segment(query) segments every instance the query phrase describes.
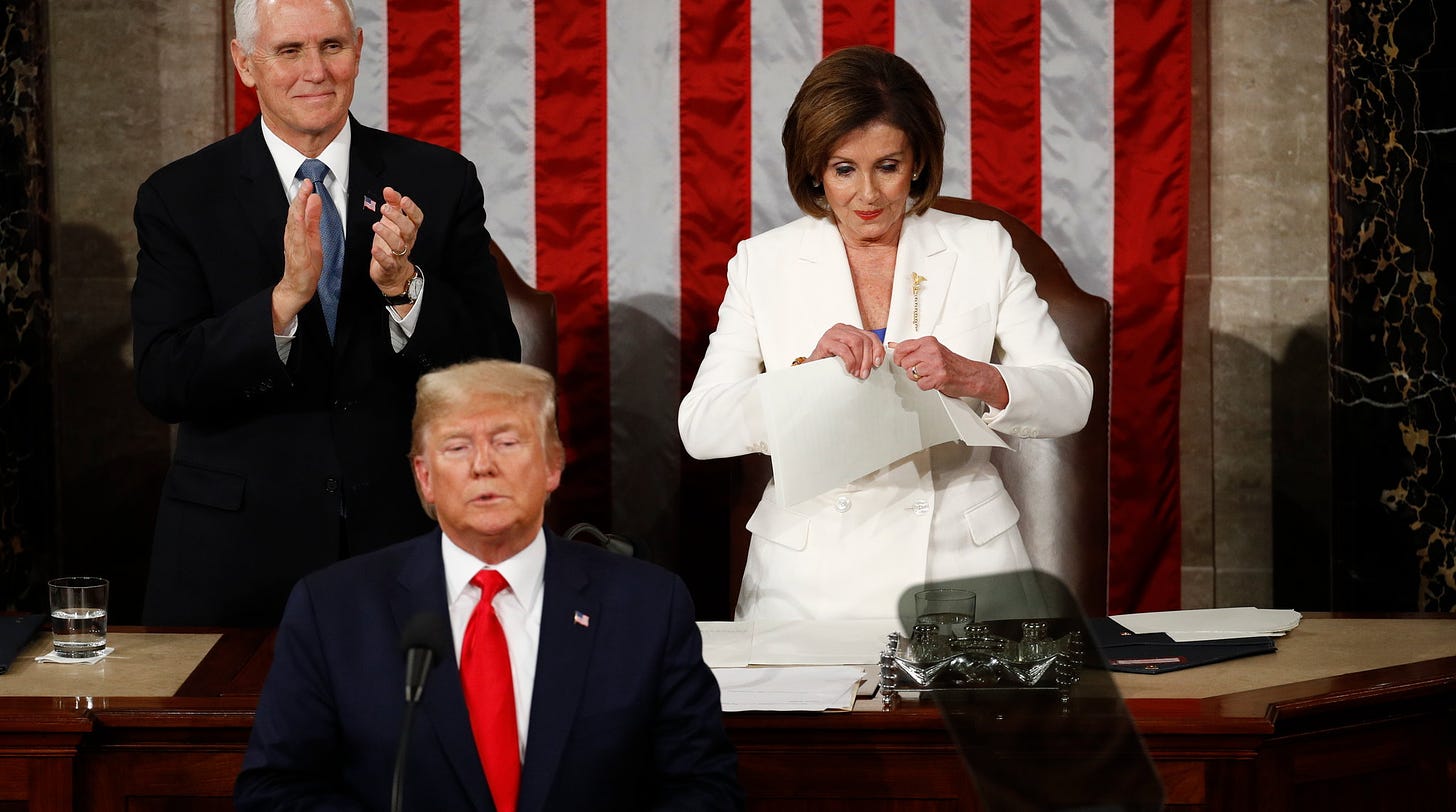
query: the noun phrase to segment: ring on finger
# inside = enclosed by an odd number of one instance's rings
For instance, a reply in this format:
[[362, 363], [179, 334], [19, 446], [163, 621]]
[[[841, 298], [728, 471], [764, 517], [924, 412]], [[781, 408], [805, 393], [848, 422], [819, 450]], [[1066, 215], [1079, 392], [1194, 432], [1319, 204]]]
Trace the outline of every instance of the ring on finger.
[[909, 373], [913, 380], [919, 380], [922, 376], [918, 372], [918, 364], [910, 369]]
[[408, 249], [407, 246], [397, 251], [391, 251], [392, 254], [397, 257], [401, 257], [408, 253]]

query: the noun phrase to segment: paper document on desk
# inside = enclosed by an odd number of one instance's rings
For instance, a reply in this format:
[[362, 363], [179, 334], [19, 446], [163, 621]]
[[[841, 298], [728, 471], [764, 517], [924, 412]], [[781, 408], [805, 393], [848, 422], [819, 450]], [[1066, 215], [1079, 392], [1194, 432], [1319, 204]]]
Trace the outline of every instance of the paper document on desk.
[[712, 669], [719, 684], [723, 711], [802, 711], [847, 710], [852, 708], [859, 685], [866, 677], [863, 668], [849, 666], [819, 666], [815, 667], [761, 667]]
[[734, 621], [699, 621], [698, 625], [702, 638], [703, 660], [711, 668], [746, 667], [751, 663], [753, 632], [752, 622]]
[[757, 388], [764, 417], [775, 482], [776, 499], [784, 508], [859, 478], [922, 449], [958, 439], [971, 446], [1009, 447], [965, 401], [920, 389], [905, 372], [888, 360], [863, 381], [845, 372], [841, 359], [833, 357], [763, 374]]
[[1174, 642], [1189, 642], [1256, 637], [1280, 636], [1297, 626], [1302, 616], [1295, 610], [1274, 610], [1249, 607], [1223, 608], [1140, 613], [1111, 616], [1111, 619], [1135, 634], [1166, 633]]
[[875, 663], [885, 646], [888, 634], [900, 629], [900, 621], [894, 618], [861, 620], [771, 620], [698, 623], [703, 640], [703, 659], [712, 668], [739, 667], [754, 665], [858, 665]]
[[892, 618], [861, 620], [812, 620], [756, 621], [753, 634], [752, 660], [755, 665], [826, 665], [875, 663], [885, 647], [888, 634], [900, 629], [900, 620]]

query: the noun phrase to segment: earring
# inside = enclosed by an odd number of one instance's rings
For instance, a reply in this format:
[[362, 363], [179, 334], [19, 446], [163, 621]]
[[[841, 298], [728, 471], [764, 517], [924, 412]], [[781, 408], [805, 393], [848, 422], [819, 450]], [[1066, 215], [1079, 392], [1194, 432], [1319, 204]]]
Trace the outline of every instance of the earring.
[[821, 187], [821, 182], [817, 179], [811, 179], [811, 187], [817, 189]]
[[914, 181], [918, 181], [919, 175], [920, 174], [918, 171], [913, 174], [912, 175], [912, 182]]

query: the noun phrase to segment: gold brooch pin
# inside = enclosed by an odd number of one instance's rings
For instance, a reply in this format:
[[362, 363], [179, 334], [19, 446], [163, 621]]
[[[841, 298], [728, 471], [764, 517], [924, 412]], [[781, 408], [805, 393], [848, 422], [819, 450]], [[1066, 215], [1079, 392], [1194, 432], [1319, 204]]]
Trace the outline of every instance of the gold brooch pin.
[[912, 290], [913, 304], [912, 321], [914, 329], [918, 332], [919, 328], [920, 294], [922, 283], [926, 282], [926, 278], [917, 273], [912, 272]]

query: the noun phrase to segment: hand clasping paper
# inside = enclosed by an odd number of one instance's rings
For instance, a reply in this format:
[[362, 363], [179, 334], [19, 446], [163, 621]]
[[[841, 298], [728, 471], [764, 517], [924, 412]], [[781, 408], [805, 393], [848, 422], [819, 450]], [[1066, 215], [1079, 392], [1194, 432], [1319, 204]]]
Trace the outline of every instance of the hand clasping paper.
[[972, 446], [1009, 447], [967, 402], [921, 389], [900, 368], [887, 361], [863, 381], [845, 372], [842, 360], [832, 357], [764, 374], [757, 388], [764, 417], [779, 505], [787, 507], [854, 480], [916, 452], [937, 444], [957, 440]]

